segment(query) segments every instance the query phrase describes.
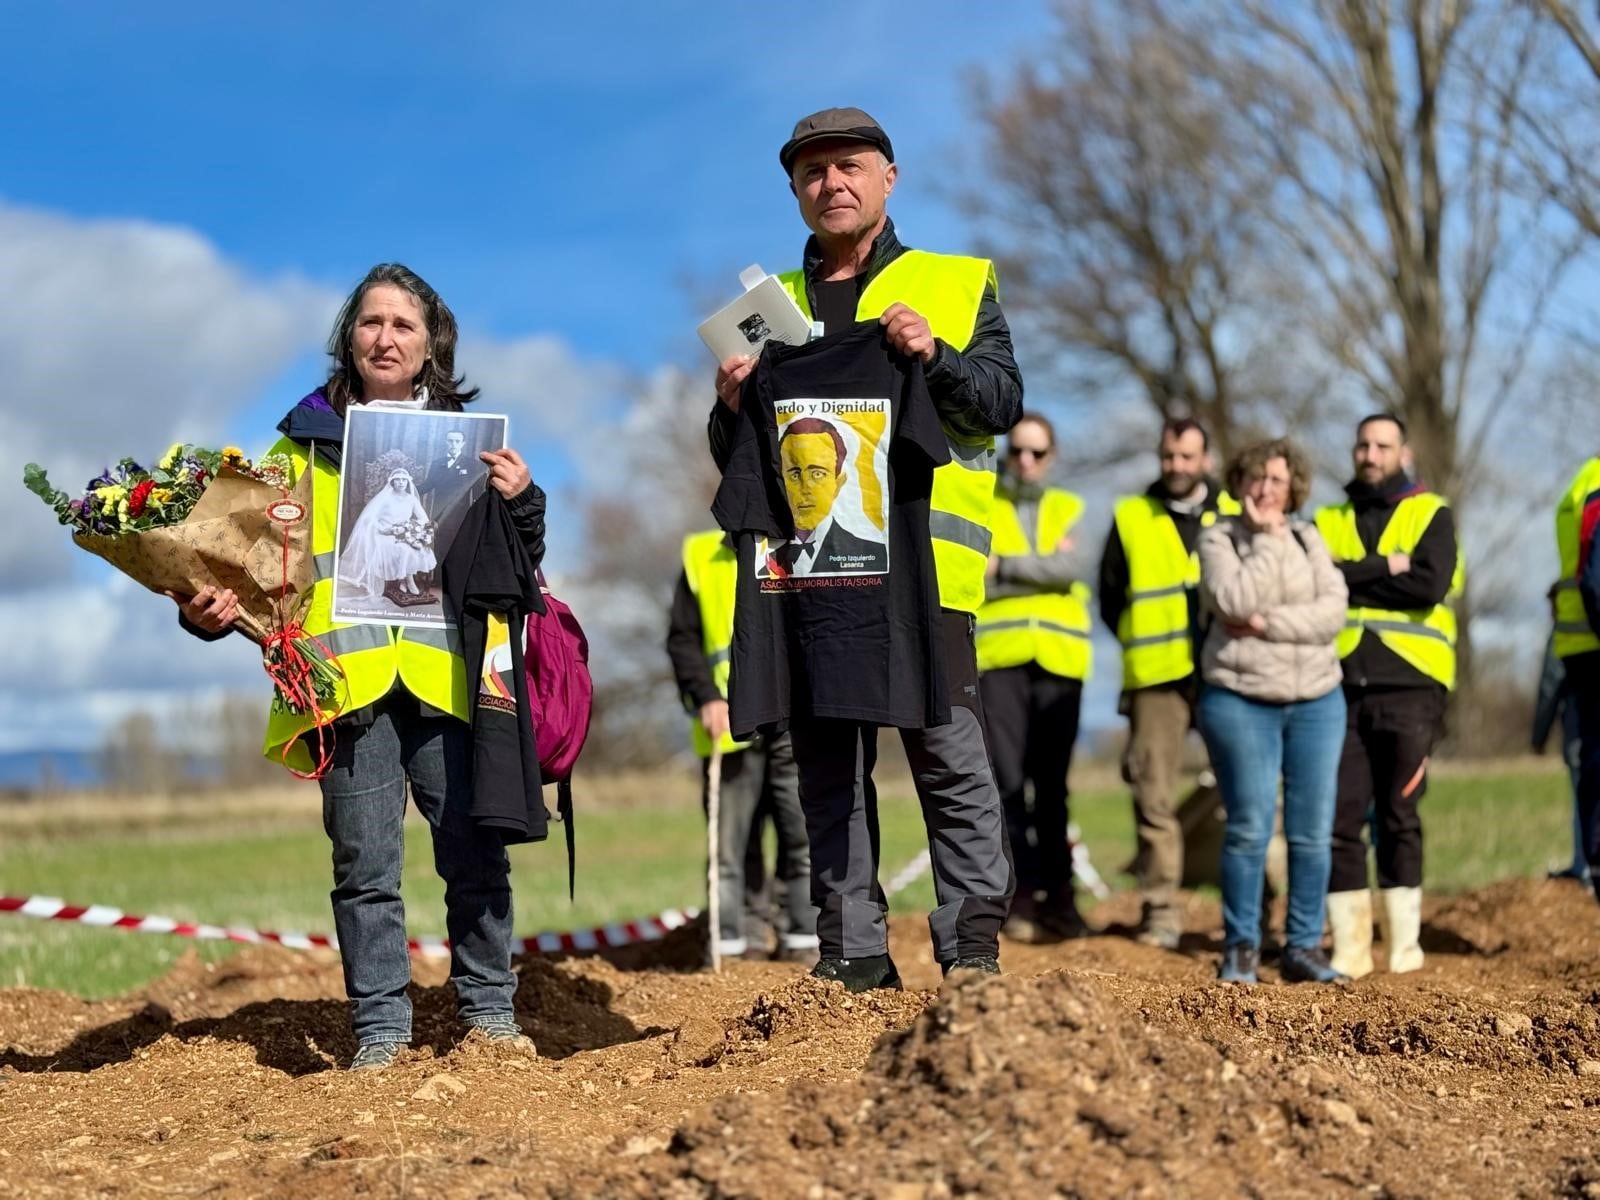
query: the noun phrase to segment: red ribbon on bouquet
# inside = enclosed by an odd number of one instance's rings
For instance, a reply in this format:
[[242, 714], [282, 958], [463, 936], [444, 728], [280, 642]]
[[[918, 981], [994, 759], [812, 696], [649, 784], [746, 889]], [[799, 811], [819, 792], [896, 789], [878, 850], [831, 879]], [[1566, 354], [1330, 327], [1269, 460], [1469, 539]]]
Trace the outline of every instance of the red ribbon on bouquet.
[[[278, 599], [277, 628], [266, 635], [261, 642], [264, 668], [284, 700], [314, 715], [313, 727], [284, 745], [280, 755], [284, 766], [299, 779], [321, 780], [332, 766], [337, 737], [331, 725], [344, 711], [343, 699], [331, 714], [320, 709], [314, 678], [317, 665], [303, 653], [298, 643], [307, 639], [321, 651], [325, 660], [344, 680], [345, 674], [337, 655], [318, 639], [306, 633], [301, 621], [288, 618], [288, 578], [290, 555], [290, 527], [306, 518], [304, 506], [284, 492], [283, 498], [268, 508], [268, 516], [283, 528], [282, 583]], [[287, 761], [296, 744], [312, 733], [317, 735], [312, 770], [303, 773]]]

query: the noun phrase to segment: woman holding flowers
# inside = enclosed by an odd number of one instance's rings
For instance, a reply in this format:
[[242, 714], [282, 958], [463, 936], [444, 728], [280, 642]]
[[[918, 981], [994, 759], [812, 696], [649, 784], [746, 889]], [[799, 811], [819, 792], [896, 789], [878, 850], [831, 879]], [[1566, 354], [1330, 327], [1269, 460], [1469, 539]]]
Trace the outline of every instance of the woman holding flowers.
[[[350, 405], [373, 404], [458, 411], [478, 394], [455, 375], [456, 321], [431, 286], [401, 264], [382, 264], [369, 271], [344, 303], [327, 346], [334, 368], [325, 384], [285, 415], [273, 453], [287, 455], [296, 474], [313, 471], [312, 543], [319, 574], [303, 619], [305, 630], [338, 656], [344, 677], [320, 720], [333, 719], [332, 762], [321, 778], [324, 824], [333, 844], [333, 912], [358, 1048], [351, 1067], [372, 1070], [389, 1065], [411, 1038], [410, 966], [400, 885], [404, 851], [403, 824], [407, 783], [432, 832], [435, 867], [444, 881], [452, 977], [463, 1022], [483, 1036], [531, 1056], [536, 1050], [516, 1025], [513, 1008], [516, 980], [510, 968], [512, 911], [508, 856], [498, 835], [475, 826], [468, 814], [472, 778], [467, 679], [455, 630], [332, 624], [332, 578], [344, 416]], [[504, 497], [517, 532], [535, 564], [542, 558], [545, 498], [517, 452], [509, 449], [482, 453], [491, 485]], [[267, 753], [301, 768], [310, 767], [320, 745], [317, 713], [294, 713], [275, 703], [267, 724]], [[234, 596], [208, 589], [180, 603], [182, 622], [200, 637], [221, 637], [238, 613]]]

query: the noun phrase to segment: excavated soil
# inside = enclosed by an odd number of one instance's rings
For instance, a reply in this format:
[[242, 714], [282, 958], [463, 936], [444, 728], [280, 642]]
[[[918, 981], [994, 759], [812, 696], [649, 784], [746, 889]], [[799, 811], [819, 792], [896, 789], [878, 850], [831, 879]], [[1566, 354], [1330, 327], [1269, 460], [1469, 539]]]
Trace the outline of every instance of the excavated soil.
[[[0, 993], [0, 1197], [786, 1197], [823, 1198], [1307, 1196], [1600, 1197], [1600, 905], [1572, 883], [1514, 881], [1430, 905], [1424, 940], [1428, 966], [1409, 976], [1376, 975], [1351, 986], [1220, 986], [1213, 981], [1218, 919], [1215, 905], [1192, 901], [1182, 953], [1144, 949], [1121, 936], [1133, 902], [1122, 896], [1092, 914], [1103, 935], [1059, 946], [1005, 948], [1006, 976], [952, 988], [850, 996], [784, 965], [733, 962], [720, 976], [694, 970], [694, 934], [608, 958], [522, 960], [516, 1010], [542, 1055], [533, 1061], [460, 1036], [442, 964], [418, 964], [415, 1045], [388, 1072], [352, 1074], [339, 1069], [353, 1050], [336, 959], [254, 948], [212, 966], [191, 959], [140, 993], [102, 1004], [24, 988]], [[903, 918], [894, 924], [895, 954], [911, 989], [938, 985], [922, 922]]]

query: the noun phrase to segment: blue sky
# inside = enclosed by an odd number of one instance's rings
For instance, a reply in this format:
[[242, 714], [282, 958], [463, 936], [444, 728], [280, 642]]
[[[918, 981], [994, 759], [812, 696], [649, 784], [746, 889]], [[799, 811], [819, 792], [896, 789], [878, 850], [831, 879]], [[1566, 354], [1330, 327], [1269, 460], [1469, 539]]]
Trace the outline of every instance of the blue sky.
[[[810, 4], [794, 30], [751, 29], [749, 5], [639, 3], [576, 6], [368, 4], [9, 6], [0, 51], [0, 88], [14, 121], [1, 180], [9, 199], [86, 216], [134, 216], [198, 230], [231, 259], [260, 274], [299, 273], [341, 289], [373, 261], [401, 256], [437, 285], [466, 325], [488, 335], [558, 330], [580, 350], [643, 366], [680, 350], [692, 316], [678, 286], [685, 274], [720, 278], [754, 257], [776, 264], [796, 257], [798, 232], [774, 154], [796, 116], [826, 104], [855, 102], [873, 111], [895, 137], [906, 178], [896, 212], [931, 243], [966, 240], [941, 199], [966, 127], [963, 75], [975, 65], [1008, 60], [1049, 24], [1042, 4]], [[635, 318], [619, 328], [616, 310], [626, 304]]]
[[[822, 2], [789, 10], [728, 3], [217, 5], [12, 4], [0, 7], [0, 103], [7, 129], [0, 165], [0, 355], [12, 377], [0, 416], [0, 475], [14, 481], [31, 458], [69, 485], [107, 458], [158, 451], [174, 436], [262, 445], [279, 413], [323, 377], [320, 344], [336, 302], [373, 261], [404, 260], [438, 288], [463, 324], [462, 368], [485, 389], [485, 408], [513, 413], [513, 437], [547, 483], [583, 482], [576, 460], [591, 429], [623, 419], [637, 381], [667, 363], [712, 370], [692, 331], [707, 297], [730, 297], [747, 262], [780, 270], [796, 261], [804, 235], [775, 156], [796, 117], [829, 104], [862, 105], [891, 132], [902, 171], [892, 210], [911, 243], [960, 252], [975, 240], [947, 200], [971, 160], [970, 73], [1011, 63], [1052, 26], [1044, 0], [975, 5], [939, 0], [914, 6]], [[248, 646], [217, 651], [176, 635], [167, 603], [129, 591], [69, 545], [41, 506], [13, 491], [16, 519], [0, 524], [0, 619], [52, 632], [0, 652], [0, 751], [93, 740], [98, 724], [130, 707], [207, 687], [259, 687]]]

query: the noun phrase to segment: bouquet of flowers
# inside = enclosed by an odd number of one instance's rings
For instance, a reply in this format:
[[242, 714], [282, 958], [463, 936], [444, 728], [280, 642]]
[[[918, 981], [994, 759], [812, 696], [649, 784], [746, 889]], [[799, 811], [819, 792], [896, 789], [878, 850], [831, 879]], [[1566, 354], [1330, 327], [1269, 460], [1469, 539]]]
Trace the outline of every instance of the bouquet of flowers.
[[72, 529], [74, 542], [153, 591], [191, 596], [207, 585], [233, 590], [239, 601], [238, 628], [262, 648], [264, 665], [276, 688], [275, 702], [295, 712], [319, 712], [319, 728], [333, 719], [320, 713], [333, 705], [341, 672], [336, 661], [298, 623], [315, 581], [310, 515], [311, 472], [292, 483], [288, 457], [271, 454], [253, 465], [236, 446], [215, 450], [182, 443], [173, 445], [151, 470], [127, 458], [88, 482], [84, 491], [75, 497], [52, 487], [44, 470], [31, 462], [24, 470], [24, 484], [54, 509], [61, 523]]
[[432, 523], [414, 515], [403, 522], [394, 526], [391, 531], [393, 537], [414, 549], [430, 549], [433, 544], [435, 527]]

